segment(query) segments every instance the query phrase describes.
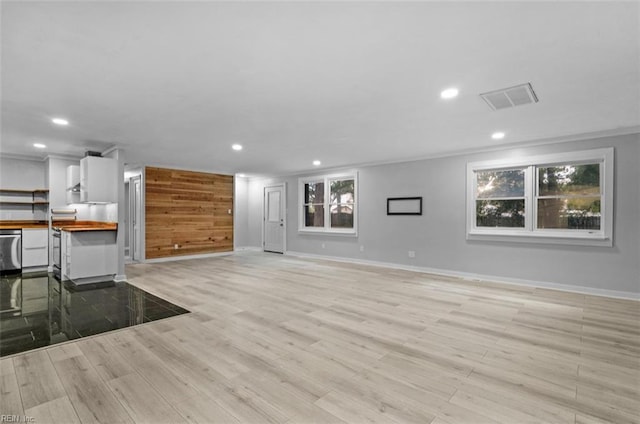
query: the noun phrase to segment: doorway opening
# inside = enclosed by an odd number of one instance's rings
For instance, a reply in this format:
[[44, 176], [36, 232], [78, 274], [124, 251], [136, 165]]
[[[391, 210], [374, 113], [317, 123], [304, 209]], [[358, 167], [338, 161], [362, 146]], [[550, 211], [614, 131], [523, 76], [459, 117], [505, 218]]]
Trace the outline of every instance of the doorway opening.
[[142, 238], [144, 235], [142, 229], [143, 221], [142, 178], [141, 174], [136, 172], [125, 172], [125, 259], [128, 263], [143, 261], [144, 257], [142, 252], [143, 244]]

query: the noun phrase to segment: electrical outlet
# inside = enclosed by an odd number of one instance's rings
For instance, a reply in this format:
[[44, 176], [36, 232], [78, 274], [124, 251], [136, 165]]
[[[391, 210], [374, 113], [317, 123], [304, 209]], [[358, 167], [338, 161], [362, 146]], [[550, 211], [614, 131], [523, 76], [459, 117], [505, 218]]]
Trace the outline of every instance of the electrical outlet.
[[321, 246], [323, 250], [325, 247], [325, 243], [322, 243]]
[[408, 257], [411, 258], [415, 258], [416, 254], [416, 252], [414, 251], [408, 251]]
[[364, 245], [360, 245], [360, 252], [364, 252], [365, 248], [364, 249]]
[[179, 246], [178, 244], [174, 244], [174, 250], [176, 250], [180, 247]]

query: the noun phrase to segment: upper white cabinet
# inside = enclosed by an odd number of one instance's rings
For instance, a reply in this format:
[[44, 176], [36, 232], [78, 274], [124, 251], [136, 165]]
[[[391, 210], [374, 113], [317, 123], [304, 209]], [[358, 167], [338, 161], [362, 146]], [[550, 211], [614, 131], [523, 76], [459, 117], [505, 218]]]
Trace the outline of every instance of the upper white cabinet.
[[66, 204], [80, 203], [80, 166], [73, 165], [67, 167], [66, 180]]
[[88, 156], [80, 160], [80, 201], [84, 203], [116, 203], [118, 190], [117, 163], [116, 159]]

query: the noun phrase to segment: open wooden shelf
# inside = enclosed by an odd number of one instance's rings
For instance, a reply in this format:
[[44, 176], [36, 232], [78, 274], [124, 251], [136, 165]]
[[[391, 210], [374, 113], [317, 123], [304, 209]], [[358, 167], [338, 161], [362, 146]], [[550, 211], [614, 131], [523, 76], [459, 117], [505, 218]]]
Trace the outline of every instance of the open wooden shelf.
[[0, 188], [0, 206], [30, 207], [34, 213], [36, 207], [41, 208], [49, 205], [49, 201], [47, 200], [49, 191], [48, 189], [36, 189], [30, 190], [24, 189], [8, 189]]
[[32, 190], [12, 189], [4, 189], [0, 188], [0, 193], [21, 193], [25, 194], [40, 193], [49, 193], [49, 189], [36, 189]]
[[9, 205], [47, 205], [50, 203], [48, 202], [43, 201], [23, 202], [3, 201], [2, 201], [0, 201], [0, 204]]

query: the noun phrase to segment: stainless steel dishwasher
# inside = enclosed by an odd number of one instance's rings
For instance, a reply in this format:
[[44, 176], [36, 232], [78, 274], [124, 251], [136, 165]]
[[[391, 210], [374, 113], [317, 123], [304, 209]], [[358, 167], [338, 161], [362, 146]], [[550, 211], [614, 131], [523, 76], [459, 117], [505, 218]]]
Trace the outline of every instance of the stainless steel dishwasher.
[[22, 266], [22, 251], [21, 236], [22, 234], [21, 230], [0, 230], [0, 272], [20, 271]]

